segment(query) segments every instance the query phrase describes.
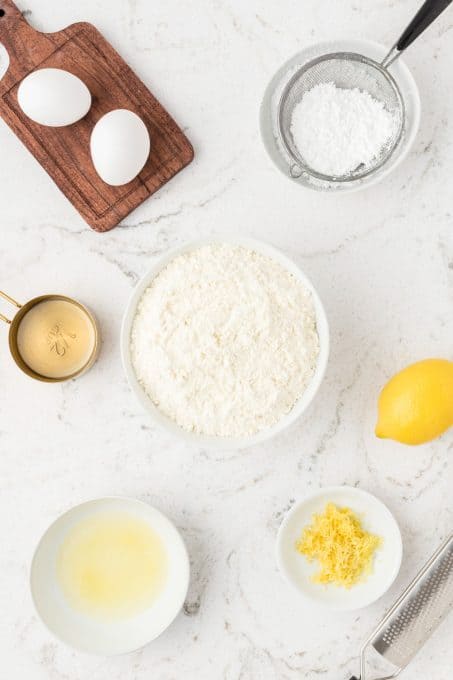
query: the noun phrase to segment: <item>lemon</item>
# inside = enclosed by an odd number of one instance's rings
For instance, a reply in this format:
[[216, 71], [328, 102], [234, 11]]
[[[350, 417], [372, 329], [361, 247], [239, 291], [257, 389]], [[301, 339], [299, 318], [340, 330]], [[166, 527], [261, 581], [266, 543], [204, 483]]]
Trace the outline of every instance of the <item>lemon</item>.
[[383, 388], [378, 400], [378, 420], [375, 431], [377, 437], [394, 439], [402, 443], [413, 445], [425, 443], [439, 436], [453, 424], [453, 362], [442, 359], [428, 359], [410, 365], [395, 375]]

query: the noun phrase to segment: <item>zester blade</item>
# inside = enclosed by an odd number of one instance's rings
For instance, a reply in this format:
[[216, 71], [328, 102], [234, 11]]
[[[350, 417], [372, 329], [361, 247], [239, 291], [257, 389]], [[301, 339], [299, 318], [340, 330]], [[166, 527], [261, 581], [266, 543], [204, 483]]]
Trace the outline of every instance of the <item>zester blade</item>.
[[453, 608], [453, 534], [451, 534], [416, 577], [403, 594], [370, 641], [371, 644], [381, 656], [400, 669], [404, 668]]

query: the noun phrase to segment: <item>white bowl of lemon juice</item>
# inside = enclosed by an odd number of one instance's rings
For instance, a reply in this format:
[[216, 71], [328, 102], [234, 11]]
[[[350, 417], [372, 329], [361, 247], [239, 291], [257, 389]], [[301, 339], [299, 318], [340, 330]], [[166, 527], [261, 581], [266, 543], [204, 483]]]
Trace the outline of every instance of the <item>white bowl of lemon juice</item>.
[[130, 498], [108, 497], [86, 502], [72, 508], [57, 519], [48, 529], [40, 540], [33, 558], [30, 577], [31, 593], [38, 615], [50, 631], [65, 643], [82, 651], [103, 655], [122, 654], [141, 648], [161, 634], [171, 623], [180, 611], [187, 593], [189, 581], [189, 558], [183, 541], [174, 524], [159, 511], [146, 503]]

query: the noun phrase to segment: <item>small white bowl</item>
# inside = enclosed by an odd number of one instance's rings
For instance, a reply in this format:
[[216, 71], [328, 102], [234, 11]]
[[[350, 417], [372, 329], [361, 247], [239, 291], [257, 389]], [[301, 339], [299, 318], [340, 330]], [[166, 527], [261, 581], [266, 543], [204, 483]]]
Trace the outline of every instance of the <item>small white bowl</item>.
[[[319, 490], [294, 505], [285, 518], [279, 529], [276, 548], [278, 567], [285, 579], [301, 594], [333, 610], [355, 610], [369, 605], [383, 595], [391, 586], [399, 571], [402, 558], [402, 543], [400, 531], [393, 516], [384, 504], [371, 494], [353, 487], [343, 486], [334, 486]], [[311, 523], [313, 514], [322, 512], [329, 501], [337, 505], [350, 507], [360, 518], [364, 529], [382, 538], [382, 545], [376, 550], [372, 573], [362, 582], [348, 589], [329, 584], [327, 585], [314, 583], [310, 578], [319, 568], [319, 564], [316, 560], [311, 563], [296, 550], [296, 542], [300, 539], [304, 527]]]
[[[312, 284], [299, 267], [276, 248], [256, 240], [245, 238], [213, 238], [193, 241], [170, 252], [150, 269], [138, 283], [131, 296], [124, 315], [121, 332], [121, 349], [123, 365], [130, 387], [139, 401], [156, 423], [164, 426], [170, 431], [192, 444], [205, 446], [217, 450], [242, 449], [259, 443], [269, 439], [294, 422], [309, 406], [320, 386], [327, 367], [329, 351], [329, 332], [327, 319], [321, 300]], [[130, 346], [131, 329], [138, 305], [145, 291], [159, 272], [172, 260], [179, 255], [213, 243], [225, 243], [238, 246], [244, 246], [273, 259], [295, 276], [311, 293], [315, 309], [320, 348], [315, 373], [301, 398], [294, 406], [291, 411], [273, 426], [259, 432], [253, 436], [237, 438], [200, 435], [186, 431], [159, 411], [148, 396], [136, 376], [131, 357]]]
[[351, 181], [329, 183], [311, 178], [305, 173], [297, 178], [291, 176], [290, 169], [294, 162], [283, 147], [278, 130], [278, 113], [280, 96], [291, 77], [305, 64], [322, 55], [338, 52], [352, 52], [365, 55], [380, 63], [387, 53], [389, 48], [369, 40], [353, 39], [325, 42], [307, 46], [281, 66], [266, 89], [260, 109], [260, 126], [263, 143], [272, 161], [289, 179], [307, 188], [326, 192], [347, 193], [370, 187], [383, 179], [405, 159], [412, 146], [419, 128], [421, 107], [419, 92], [416, 81], [401, 57], [389, 67], [389, 71], [397, 82], [405, 105], [405, 119], [403, 135], [397, 147], [383, 166], [366, 177]]
[[[182, 607], [188, 590], [190, 571], [188, 554], [183, 540], [175, 526], [159, 511], [146, 503], [131, 498], [107, 497], [86, 502], [72, 508], [61, 516], [48, 528], [36, 548], [31, 565], [30, 582], [32, 598], [38, 615], [48, 630], [65, 643], [81, 651], [107, 656], [128, 653], [143, 647], [161, 634], [173, 621]], [[56, 569], [58, 550], [69, 529], [84, 518], [99, 512], [126, 512], [146, 521], [163, 540], [168, 558], [169, 571], [165, 587], [151, 607], [137, 615], [126, 619], [107, 621], [99, 621], [72, 609], [59, 587]]]

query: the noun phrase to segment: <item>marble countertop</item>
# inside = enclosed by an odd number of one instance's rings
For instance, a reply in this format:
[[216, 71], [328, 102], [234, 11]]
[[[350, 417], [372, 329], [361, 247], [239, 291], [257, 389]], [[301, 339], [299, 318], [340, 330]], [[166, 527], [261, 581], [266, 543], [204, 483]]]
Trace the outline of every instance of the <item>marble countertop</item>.
[[[362, 640], [453, 525], [453, 431], [431, 444], [414, 449], [376, 440], [373, 434], [377, 392], [389, 376], [409, 362], [429, 356], [452, 357], [453, 261], [452, 201], [453, 147], [453, 99], [450, 95], [453, 11], [449, 9], [407, 54], [406, 61], [419, 85], [423, 107], [420, 131], [409, 157], [384, 182], [361, 193], [338, 196], [310, 192], [287, 180], [270, 162], [259, 139], [258, 108], [266, 84], [284, 61], [311, 42], [352, 37], [369, 38], [390, 45], [420, 4], [419, 0], [379, 0], [366, 4], [348, 0], [193, 0], [78, 0], [19, 0], [35, 28], [54, 31], [78, 20], [89, 20], [99, 28], [182, 125], [196, 148], [196, 161], [126, 219], [122, 226], [102, 236], [91, 231], [1, 120], [0, 125], [0, 287], [21, 301], [48, 291], [77, 296], [94, 310], [102, 327], [103, 347], [96, 366], [80, 380], [54, 386], [33, 382], [17, 370], [7, 351], [7, 327], [1, 328], [0, 393], [0, 521], [3, 531], [0, 555], [0, 674], [9, 680], [296, 680], [346, 680], [358, 670], [357, 658]], [[193, 448], [152, 424], [128, 388], [120, 362], [119, 333], [122, 314], [134, 284], [164, 252], [196, 237], [222, 233], [246, 235], [268, 241], [295, 257], [312, 280], [324, 301], [331, 326], [331, 357], [325, 381], [310, 411], [287, 431], [270, 442], [245, 451], [222, 453]], [[165, 512], [180, 528], [191, 554], [192, 580], [183, 612], [160, 638], [136, 654], [106, 659], [79, 654], [53, 639], [34, 614], [28, 587], [29, 560], [42, 531], [65, 509], [84, 500], [113, 493], [147, 500]], [[403, 534], [404, 558], [400, 575], [390, 591], [372, 606], [354, 613], [328, 613], [295, 596], [276, 571], [274, 545], [278, 525], [294, 501], [320, 485], [352, 484], [375, 493], [395, 514]], [[453, 620], [450, 616], [402, 677], [451, 680]]]

